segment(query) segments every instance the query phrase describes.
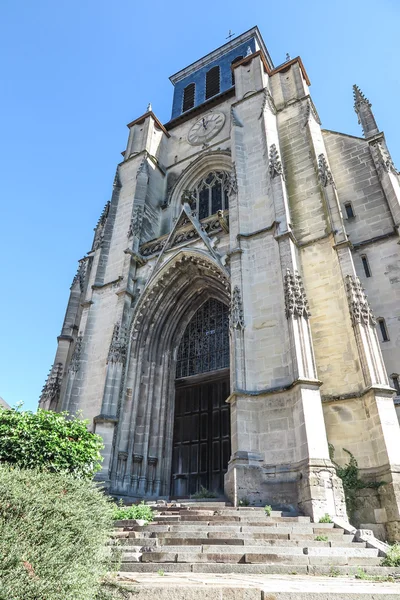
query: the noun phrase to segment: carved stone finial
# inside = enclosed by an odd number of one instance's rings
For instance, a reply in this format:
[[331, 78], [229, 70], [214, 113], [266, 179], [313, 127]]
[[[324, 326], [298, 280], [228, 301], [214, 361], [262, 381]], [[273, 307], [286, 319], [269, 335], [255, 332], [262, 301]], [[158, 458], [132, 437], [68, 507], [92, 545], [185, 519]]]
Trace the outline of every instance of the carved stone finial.
[[374, 326], [376, 325], [376, 321], [366, 295], [359, 278], [355, 276], [348, 275], [346, 278], [347, 286], [347, 291], [350, 314], [354, 325], [361, 323]]
[[181, 202], [183, 204], [185, 203], [189, 204], [190, 208], [195, 208], [196, 206], [196, 195], [194, 191], [189, 189], [186, 189], [182, 191]]
[[71, 372], [77, 373], [80, 369], [81, 363], [81, 359], [83, 340], [83, 336], [79, 335], [76, 340], [73, 352], [71, 358], [68, 370]]
[[241, 295], [239, 287], [235, 286], [233, 290], [231, 301], [231, 305], [230, 322], [231, 328], [243, 330], [245, 326], [243, 312], [243, 307]]
[[354, 108], [356, 113], [357, 113], [361, 105], [367, 105], [369, 109], [372, 105], [357, 85], [353, 85]]
[[324, 188], [330, 185], [335, 185], [334, 182], [333, 176], [323, 153], [318, 156], [318, 172], [319, 178]]
[[110, 206], [110, 202], [108, 201], [105, 206], [99, 220], [95, 229], [95, 233], [92, 250], [98, 250], [101, 246], [103, 241], [105, 228], [109, 212]]
[[286, 318], [293, 316], [309, 318], [310, 312], [308, 302], [302, 280], [301, 275], [295, 270], [293, 274], [288, 268], [284, 280], [285, 296]]
[[115, 324], [108, 354], [107, 363], [125, 363], [127, 344], [127, 332], [126, 327], [118, 324], [119, 323]]
[[147, 108], [147, 112], [151, 112], [152, 110], [152, 105], [149, 101]]
[[58, 362], [52, 366], [42, 390], [40, 398], [40, 402], [41, 404], [45, 403], [50, 405], [51, 402], [58, 400], [60, 392], [62, 380], [63, 367], [62, 363]]
[[370, 137], [379, 133], [379, 130], [372, 111], [371, 104], [369, 101], [357, 85], [353, 85], [354, 106], [354, 110], [358, 116], [358, 120], [359, 124], [361, 124], [364, 136], [366, 137]]
[[272, 144], [270, 148], [269, 157], [269, 172], [272, 179], [276, 176], [284, 176], [283, 166], [280, 159], [278, 151], [275, 144]]
[[84, 290], [84, 284], [86, 276], [87, 266], [87, 260], [85, 259], [80, 259], [78, 269], [74, 277], [71, 286], [70, 290], [71, 289], [73, 288], [75, 284], [79, 282], [80, 287], [80, 291], [83, 292]]
[[285, 62], [287, 62], [291, 60], [291, 57], [289, 53], [286, 53], [286, 54]]
[[141, 227], [143, 219], [143, 207], [136, 206], [138, 207], [134, 207], [128, 232], [127, 237], [129, 238], [135, 235], [135, 236], [140, 237]]
[[236, 167], [235, 163], [232, 163], [232, 168], [230, 172], [228, 174], [228, 178], [227, 182], [226, 191], [230, 199], [231, 198], [237, 195], [238, 189]]

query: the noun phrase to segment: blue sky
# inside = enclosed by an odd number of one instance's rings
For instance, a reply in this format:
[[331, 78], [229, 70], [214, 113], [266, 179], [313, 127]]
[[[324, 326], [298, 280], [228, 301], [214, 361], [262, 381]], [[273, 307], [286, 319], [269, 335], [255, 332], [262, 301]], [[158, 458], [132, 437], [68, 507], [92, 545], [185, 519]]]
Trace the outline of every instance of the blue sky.
[[116, 0], [1, 0], [0, 5], [0, 165], [1, 182], [0, 289], [0, 394], [10, 405], [22, 400], [27, 408], [35, 409], [45, 379], [52, 362], [77, 261], [90, 249], [94, 227], [106, 201], [110, 198], [113, 177], [127, 138], [126, 124], [142, 114], [150, 100], [157, 117], [165, 123], [170, 117], [173, 88], [167, 77], [224, 43], [230, 29], [237, 35], [258, 24], [275, 65], [283, 62], [287, 51], [293, 57], [301, 55], [311, 81], [311, 93], [325, 128], [361, 136], [352, 101], [352, 84], [357, 82], [371, 101], [379, 127], [384, 130], [395, 164], [400, 167], [400, 124], [397, 114], [400, 91], [400, 79], [398, 75], [400, 4], [397, 0], [336, 0], [330, 3], [311, 0], [289, 0], [279, 3], [257, 0], [250, 2], [205, 0], [201, 2]]

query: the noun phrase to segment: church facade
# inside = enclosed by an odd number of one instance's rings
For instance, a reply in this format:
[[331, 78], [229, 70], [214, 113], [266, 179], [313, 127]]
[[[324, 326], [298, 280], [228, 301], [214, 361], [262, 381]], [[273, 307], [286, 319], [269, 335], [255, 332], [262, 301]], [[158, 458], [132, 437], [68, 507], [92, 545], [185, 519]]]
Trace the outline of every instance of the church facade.
[[98, 221], [91, 250], [79, 261], [54, 362], [40, 399], [40, 407], [73, 413], [80, 409], [105, 442], [101, 477], [112, 494], [134, 498], [188, 497], [202, 486], [233, 501], [293, 507], [318, 520], [323, 514], [346, 516], [343, 488], [331, 459], [344, 465], [350, 451], [356, 458], [364, 481], [383, 485], [361, 489], [362, 501], [354, 518], [384, 538], [395, 539], [400, 537], [400, 435], [395, 398], [400, 395], [400, 180], [367, 98], [354, 86], [354, 106], [364, 135], [356, 137], [323, 129], [309, 91], [310, 81], [300, 58], [290, 59], [275, 68], [257, 28], [253, 28], [170, 77], [174, 90], [171, 121], [162, 125], [151, 109], [129, 124], [128, 144], [115, 174], [112, 194]]

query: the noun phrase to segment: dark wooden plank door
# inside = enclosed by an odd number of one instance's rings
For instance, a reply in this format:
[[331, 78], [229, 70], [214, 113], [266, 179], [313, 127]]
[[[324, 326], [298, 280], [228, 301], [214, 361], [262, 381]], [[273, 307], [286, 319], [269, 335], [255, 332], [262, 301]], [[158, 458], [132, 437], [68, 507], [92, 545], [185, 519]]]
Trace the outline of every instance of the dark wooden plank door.
[[201, 486], [222, 495], [224, 488], [224, 477], [230, 456], [230, 420], [229, 405], [225, 402], [229, 395], [229, 375], [225, 374], [206, 378], [202, 377], [200, 381], [192, 383], [177, 381], [175, 407], [173, 449], [171, 495], [175, 497], [187, 497], [199, 490]]

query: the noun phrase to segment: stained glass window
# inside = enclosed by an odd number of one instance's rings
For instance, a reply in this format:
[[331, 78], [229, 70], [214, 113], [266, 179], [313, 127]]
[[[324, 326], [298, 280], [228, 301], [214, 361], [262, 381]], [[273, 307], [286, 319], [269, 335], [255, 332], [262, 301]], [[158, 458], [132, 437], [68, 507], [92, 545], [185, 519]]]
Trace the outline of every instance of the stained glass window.
[[193, 191], [192, 210], [196, 212], [200, 220], [217, 213], [220, 210], [228, 210], [228, 198], [227, 191], [229, 179], [228, 178], [228, 173], [224, 172], [212, 171], [196, 185]]
[[181, 378], [229, 367], [229, 310], [227, 306], [213, 298], [207, 301], [199, 308], [186, 328], [178, 350], [176, 377]]

